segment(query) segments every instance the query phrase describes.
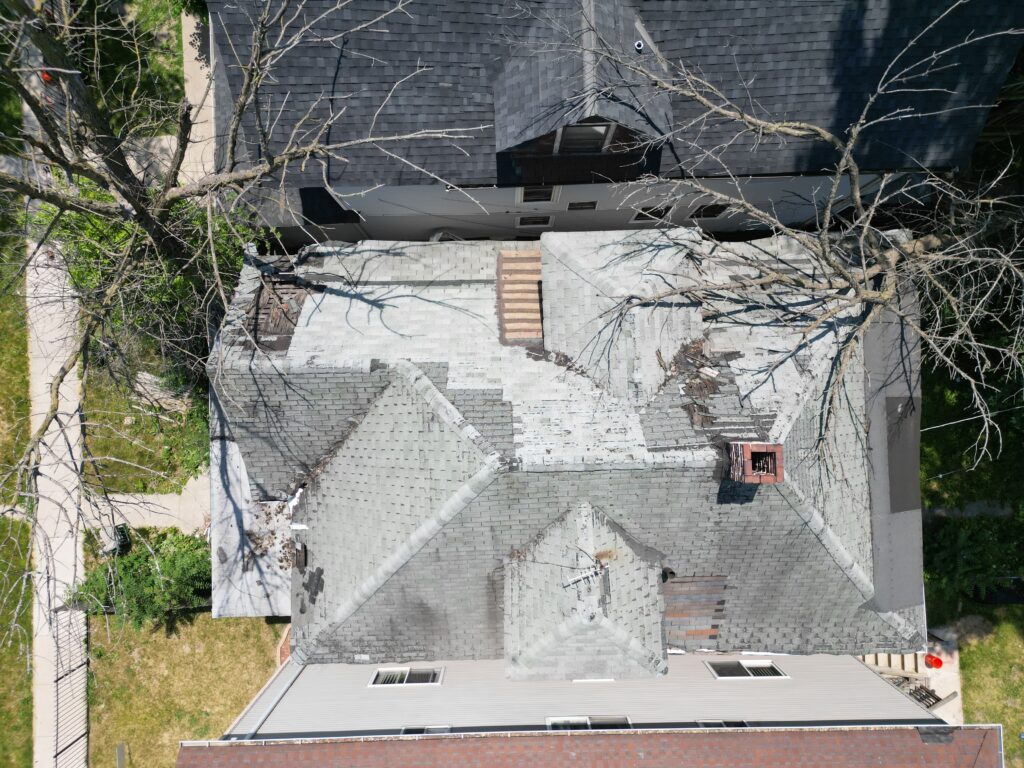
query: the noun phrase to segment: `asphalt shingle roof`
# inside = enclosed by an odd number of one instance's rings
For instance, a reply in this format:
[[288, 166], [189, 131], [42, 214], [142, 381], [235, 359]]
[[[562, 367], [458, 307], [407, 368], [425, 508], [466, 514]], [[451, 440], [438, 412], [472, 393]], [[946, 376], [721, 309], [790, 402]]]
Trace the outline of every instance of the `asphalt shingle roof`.
[[[286, 277], [260, 280], [254, 267], [247, 267], [211, 364], [228, 436], [240, 447], [255, 498], [285, 498], [303, 484], [291, 522], [309, 557], [290, 585], [295, 655], [301, 662], [348, 662], [451, 658], [502, 658], [510, 647], [507, 575], [517, 571], [525, 585], [537, 585], [540, 572], [515, 563], [554, 530], [586, 550], [622, 549], [607, 571], [625, 568], [635, 575], [607, 594], [605, 618], [642, 647], [657, 649], [659, 601], [644, 585], [663, 567], [682, 577], [713, 581], [724, 594], [724, 619], [680, 627], [679, 646], [809, 653], [916, 649], [923, 637], [923, 606], [917, 603], [886, 610], [872, 608], [871, 471], [861, 436], [866, 377], [859, 361], [850, 368], [847, 403], [834, 426], [841, 473], [824, 473], [816, 452], [817, 394], [833, 341], [824, 332], [797, 356], [786, 354], [800, 330], [748, 314], [739, 321], [661, 302], [645, 309], [592, 359], [583, 354], [593, 336], [589, 323], [606, 316], [622, 295], [649, 296], [662, 281], [700, 274], [719, 284], [744, 266], [727, 253], [737, 248], [750, 257], [793, 259], [796, 245], [780, 238], [741, 244], [712, 243], [692, 230], [547, 234], [540, 239], [545, 351], [503, 345], [497, 323], [498, 254], [522, 243], [367, 243], [310, 248]], [[729, 440], [755, 438], [784, 444], [786, 482], [760, 488], [729, 481], [723, 448]], [[259, 349], [251, 311], [280, 279], [308, 287], [290, 339]], [[535, 647], [538, 667], [549, 663], [542, 644], [560, 622], [524, 617], [514, 628], [516, 655]], [[614, 546], [578, 534], [581, 501], [596, 511]], [[639, 613], [614, 613], [632, 600]], [[567, 620], [575, 609], [567, 604], [557, 615]]]
[[269, 768], [312, 768], [328, 764], [367, 768], [413, 765], [429, 768], [476, 764], [499, 768], [521, 768], [525, 763], [536, 768], [565, 768], [569, 759], [581, 765], [601, 765], [618, 768], [641, 764], [655, 768], [675, 768], [683, 755], [689, 768], [717, 768], [721, 766], [748, 766], [752, 768], [789, 768], [794, 765], [828, 765], [834, 768], [861, 768], [868, 765], [892, 768], [1001, 768], [1000, 730], [993, 726], [978, 727], [919, 728], [782, 729], [717, 732], [656, 731], [609, 733], [568, 732], [541, 734], [501, 734], [469, 736], [402, 738], [371, 738], [269, 742], [227, 741], [183, 744], [177, 760], [177, 768], [239, 768], [256, 764]]
[[[336, 5], [332, 0], [307, 0], [301, 20], [321, 14], [309, 39], [284, 55], [259, 90], [259, 105], [278, 150], [301, 120], [307, 133], [320, 129], [333, 104], [345, 113], [324, 138], [333, 141], [364, 139], [368, 134], [400, 136], [426, 129], [468, 130], [463, 139], [411, 139], [387, 146], [401, 161], [368, 144], [347, 151], [348, 162], [331, 161], [325, 171], [330, 184], [341, 185], [434, 183], [418, 167], [458, 184], [495, 184], [495, 151], [555, 125], [559, 99], [574, 120], [588, 113], [581, 107], [581, 56], [559, 49], [547, 19], [563, 20], [571, 38], [584, 4], [571, 0], [526, 3], [477, 0], [416, 0], [373, 24], [371, 19], [393, 7], [388, 1], [372, 0]], [[602, 40], [625, 55], [655, 58], [651, 45], [638, 55], [632, 45], [645, 34], [666, 59], [689, 66], [737, 102], [761, 117], [811, 122], [841, 135], [859, 115], [893, 58], [951, 4], [924, 0], [738, 0], [724, 4], [702, 0], [593, 0], [593, 19]], [[949, 50], [941, 66], [913, 70], [925, 74], [873, 107], [872, 118], [906, 106], [926, 116], [890, 121], [866, 131], [859, 155], [864, 170], [962, 166], [1020, 44], [1020, 38], [1000, 37]], [[669, 119], [678, 130], [661, 154], [661, 172], [673, 173], [679, 164], [702, 175], [818, 173], [835, 160], [831, 150], [821, 144], [744, 135], [737, 138], [735, 124], [700, 118], [701, 109], [683, 98], [652, 98], [641, 89], [627, 88], [600, 97], [595, 112], [656, 135]], [[243, 76], [239, 62], [247, 61], [257, 0], [210, 0], [218, 65], [217, 109], [222, 136]], [[920, 61], [965, 39], [1024, 24], [1024, 4], [1012, 0], [966, 3], [943, 17], [900, 57], [899, 66]], [[315, 163], [290, 173], [294, 186], [322, 184], [324, 170]], [[256, 134], [252, 111], [243, 126], [242, 149]]]

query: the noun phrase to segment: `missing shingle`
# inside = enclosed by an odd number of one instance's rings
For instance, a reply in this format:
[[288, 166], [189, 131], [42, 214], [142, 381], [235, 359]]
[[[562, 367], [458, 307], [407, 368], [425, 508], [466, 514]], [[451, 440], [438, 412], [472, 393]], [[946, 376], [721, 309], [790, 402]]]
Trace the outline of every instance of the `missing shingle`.
[[927, 744], [943, 744], [952, 743], [954, 736], [954, 729], [949, 726], [920, 726], [917, 730], [923, 742]]
[[322, 567], [317, 567], [306, 579], [302, 584], [309, 598], [310, 603], [315, 605], [318, 596], [323, 589], [324, 583]]

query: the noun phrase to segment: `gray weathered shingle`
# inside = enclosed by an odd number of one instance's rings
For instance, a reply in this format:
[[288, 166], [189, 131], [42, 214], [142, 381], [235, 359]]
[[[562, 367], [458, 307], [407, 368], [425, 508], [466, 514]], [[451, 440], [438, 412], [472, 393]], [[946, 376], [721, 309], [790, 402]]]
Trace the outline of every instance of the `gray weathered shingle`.
[[[797, 331], [748, 311], [741, 322], [675, 305], [686, 320], [666, 336], [631, 327], [630, 345], [608, 358], [609, 376], [585, 361], [587, 313], [604, 313], [618, 301], [608, 275], [629, 295], [662, 279], [686, 280], [692, 269], [717, 282], [744, 267], [728, 251], [770, 260], [795, 256], [797, 245], [782, 238], [735, 244], [713, 243], [691, 231], [544, 235], [540, 241], [544, 302], [545, 352], [500, 343], [496, 289], [498, 252], [520, 243], [412, 244], [372, 242], [314, 248], [295, 266], [295, 281], [317, 275], [319, 290], [306, 299], [288, 347], [259, 350], [242, 331], [254, 301], [252, 267], [247, 270], [210, 366], [227, 434], [237, 442], [251, 477], [278, 478], [259, 498], [284, 498], [292, 482], [306, 485], [296, 510], [297, 538], [307, 546], [308, 566], [292, 581], [296, 656], [307, 662], [503, 657], [507, 649], [505, 594], [516, 559], [583, 502], [599, 512], [622, 540], [644, 549], [642, 569], [725, 585], [720, 625], [705, 617], [673, 634], [680, 647], [840, 653], [916, 649], [923, 639], [923, 605], [914, 601], [875, 611], [870, 486], [873, 474], [862, 436], [866, 395], [863, 360], [851, 360], [843, 408], [835, 416], [833, 433], [839, 455], [826, 465], [816, 443], [819, 400], [832, 341], [822, 333], [798, 357], [785, 354]], [[727, 480], [725, 443], [739, 438], [783, 443], [785, 482], [757, 487]], [[639, 622], [609, 613], [608, 620], [645, 644]], [[544, 623], [523, 625], [541, 654]], [[610, 653], [616, 636], [583, 632]], [[653, 591], [637, 603], [650, 619]], [[640, 258], [655, 245], [659, 260]]]

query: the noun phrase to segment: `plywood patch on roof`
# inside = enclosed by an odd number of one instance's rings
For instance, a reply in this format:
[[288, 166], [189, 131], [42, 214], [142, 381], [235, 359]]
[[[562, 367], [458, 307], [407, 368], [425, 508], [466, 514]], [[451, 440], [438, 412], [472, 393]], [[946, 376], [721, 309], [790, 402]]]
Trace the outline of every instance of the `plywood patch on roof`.
[[670, 646], [689, 647], [704, 640], [711, 642], [717, 640], [721, 624], [725, 617], [727, 579], [723, 576], [703, 576], [681, 577], [671, 576], [663, 586], [664, 610], [663, 624], [665, 640]]
[[516, 251], [504, 250], [499, 252], [497, 288], [499, 324], [502, 344], [528, 346], [541, 345], [543, 341], [543, 332], [541, 308], [541, 262], [540, 249]]

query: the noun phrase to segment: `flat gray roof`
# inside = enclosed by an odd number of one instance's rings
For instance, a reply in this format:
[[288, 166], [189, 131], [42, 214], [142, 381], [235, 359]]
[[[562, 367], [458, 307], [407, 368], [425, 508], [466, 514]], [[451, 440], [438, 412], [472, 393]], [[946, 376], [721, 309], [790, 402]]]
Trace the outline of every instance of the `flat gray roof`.
[[[745, 721], [752, 724], [811, 722], [862, 722], [937, 721], [935, 717], [851, 656], [788, 656], [695, 653], [669, 656], [667, 675], [637, 680], [595, 681], [546, 680], [514, 681], [507, 678], [505, 660], [416, 662], [405, 666], [443, 669], [441, 684], [369, 686], [377, 669], [388, 665], [316, 664], [303, 667], [287, 662], [224, 737], [266, 739], [374, 731], [394, 731], [413, 726], [441, 726], [500, 729], [527, 726], [544, 728], [547, 718], [581, 716], [626, 716], [633, 725], [719, 721]], [[716, 679], [705, 662], [771, 660], [787, 677], [780, 678]]]

